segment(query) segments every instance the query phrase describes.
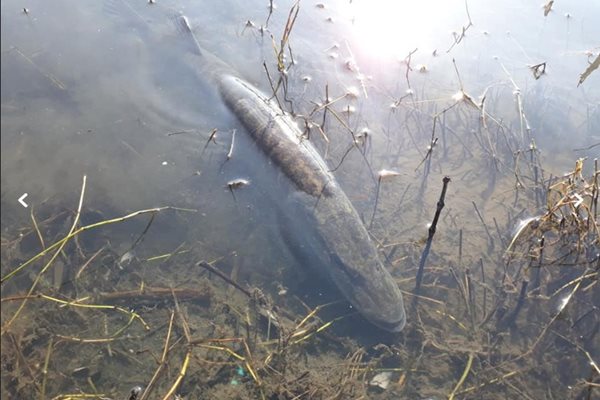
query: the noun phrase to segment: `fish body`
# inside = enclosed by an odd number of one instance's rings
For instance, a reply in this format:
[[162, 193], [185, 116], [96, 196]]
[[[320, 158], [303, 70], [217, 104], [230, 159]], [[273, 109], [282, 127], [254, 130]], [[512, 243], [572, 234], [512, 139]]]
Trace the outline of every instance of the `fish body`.
[[289, 225], [294, 225], [294, 234], [288, 236], [288, 241], [297, 241], [289, 244], [305, 253], [314, 267], [323, 269], [346, 298], [368, 321], [387, 331], [398, 332], [405, 326], [406, 318], [402, 295], [394, 279], [380, 261], [377, 250], [357, 212], [311, 142], [305, 139], [294, 120], [257, 88], [237, 76], [219, 60], [202, 50], [193, 34], [185, 17], [181, 17], [180, 24], [188, 35], [194, 51], [199, 57], [203, 76], [208, 76], [214, 81], [225, 104], [241, 123], [256, 144], [290, 181], [295, 189], [287, 206], [283, 211], [288, 217]]

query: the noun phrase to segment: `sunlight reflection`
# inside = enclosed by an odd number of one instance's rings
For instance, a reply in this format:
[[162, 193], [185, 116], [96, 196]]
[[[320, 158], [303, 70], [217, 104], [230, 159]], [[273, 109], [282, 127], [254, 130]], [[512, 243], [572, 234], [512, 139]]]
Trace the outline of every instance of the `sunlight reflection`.
[[426, 0], [411, 1], [389, 0], [354, 0], [349, 5], [349, 11], [353, 24], [353, 30], [355, 43], [360, 46], [363, 52], [370, 57], [390, 59], [404, 58], [408, 52], [417, 47], [432, 47], [428, 51], [433, 51], [434, 46], [430, 41], [434, 34], [439, 37], [440, 29], [447, 30], [448, 20], [455, 18], [457, 13], [464, 13], [464, 4], [459, 0], [440, 1]]

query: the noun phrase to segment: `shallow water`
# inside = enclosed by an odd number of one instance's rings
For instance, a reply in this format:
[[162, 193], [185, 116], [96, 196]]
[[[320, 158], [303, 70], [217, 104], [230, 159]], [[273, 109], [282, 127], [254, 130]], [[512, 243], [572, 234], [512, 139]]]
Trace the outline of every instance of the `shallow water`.
[[[429, 281], [449, 284], [441, 271], [446, 266], [475, 268], [484, 259], [490, 276], [504, 268], [503, 252], [519, 219], [542, 214], [546, 200], [541, 193], [549, 178], [573, 171], [576, 158], [588, 157], [583, 172], [589, 177], [600, 151], [600, 73], [594, 72], [578, 87], [579, 76], [598, 53], [600, 6], [596, 1], [556, 2], [547, 18], [537, 3], [482, 1], [465, 6], [464, 1], [421, 1], [412, 5], [392, 6], [393, 2], [363, 1], [302, 2], [289, 42], [295, 63], [288, 71], [288, 110], [321, 125], [323, 112], [310, 113], [329, 96], [340, 119], [328, 113], [324, 126], [329, 143], [314, 129], [309, 133], [335, 174], [371, 232], [401, 290], [411, 291], [420, 253], [437, 202], [443, 175], [452, 177], [433, 248]], [[3, 276], [41, 248], [37, 242], [21, 247], [20, 260], [12, 260], [9, 244], [31, 225], [31, 211], [41, 220], [58, 210], [76, 210], [83, 175], [87, 176], [85, 207], [106, 218], [164, 205], [197, 210], [157, 216], [139, 247], [136, 242], [147, 221], [113, 229], [89, 245], [90, 253], [108, 241], [117, 255], [124, 255], [133, 246], [141, 260], [183, 248], [210, 260], [221, 258], [238, 281], [257, 286], [274, 295], [286, 286], [312, 306], [340, 298], [333, 288], [301, 284], [300, 274], [280, 237], [274, 207], [285, 179], [251, 143], [243, 128], [225, 106], [172, 20], [176, 14], [185, 13], [201, 45], [266, 93], [272, 92], [263, 62], [274, 80], [278, 77], [274, 46], [278, 47], [292, 2], [277, 2], [266, 31], [260, 32], [269, 14], [268, 2], [131, 2], [109, 1], [75, 5], [67, 1], [31, 1], [25, 13], [20, 2], [8, 0], [1, 3], [1, 131]], [[379, 340], [364, 321], [354, 317], [337, 331], [357, 335], [368, 344]], [[348, 128], [357, 133], [368, 130], [368, 147], [348, 151], [353, 142]], [[2, 286], [13, 294], [28, 290], [30, 280]], [[239, 177], [251, 183], [234, 191], [228, 190], [227, 183]], [[395, 170], [401, 175], [377, 181], [377, 170]], [[546, 62], [546, 72], [536, 80], [530, 66]], [[515, 177], [523, 174], [526, 188], [515, 191]], [[231, 159], [227, 159], [234, 130], [236, 139]], [[430, 159], [426, 154], [433, 137], [437, 140]], [[16, 199], [28, 192], [26, 209]], [[189, 280], [202, 275], [189, 267]], [[208, 141], [212, 129], [217, 129], [216, 142]], [[128, 280], [129, 269], [123, 270], [121, 279]], [[484, 93], [485, 118], [481, 119]]]

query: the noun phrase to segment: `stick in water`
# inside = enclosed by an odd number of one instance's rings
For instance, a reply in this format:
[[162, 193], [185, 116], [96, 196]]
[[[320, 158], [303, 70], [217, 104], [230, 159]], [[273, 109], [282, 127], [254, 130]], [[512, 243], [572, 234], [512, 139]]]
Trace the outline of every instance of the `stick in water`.
[[[448, 184], [450, 181], [450, 177], [443, 177], [443, 186], [441, 194], [439, 199], [437, 203], [437, 207], [433, 221], [429, 228], [428, 238], [420, 260], [419, 267], [417, 273], [416, 279], [415, 294], [418, 295], [420, 290], [421, 281], [423, 276], [424, 266], [432, 244], [433, 237], [436, 231], [436, 228], [440, 214], [445, 205], [444, 201], [447, 188]], [[415, 306], [419, 296], [415, 296]]]

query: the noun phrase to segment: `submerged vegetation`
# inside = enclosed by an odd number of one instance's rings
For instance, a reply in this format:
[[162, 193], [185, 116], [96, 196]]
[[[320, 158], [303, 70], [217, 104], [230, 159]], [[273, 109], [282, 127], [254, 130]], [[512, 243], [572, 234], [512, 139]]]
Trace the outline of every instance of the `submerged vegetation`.
[[[429, 67], [413, 65], [420, 52], [416, 48], [402, 61], [399, 87], [381, 92], [362, 72], [348, 42], [333, 50], [347, 53], [341, 81], [357, 83], [361, 88], [345, 87], [305, 75], [294, 55], [294, 29], [303, 17], [298, 1], [280, 15], [271, 1], [265, 21], [260, 27], [248, 18], [239, 32], [265, 39], [272, 52], [262, 64], [274, 101], [297, 119], [305, 140], [314, 141], [358, 208], [382, 257], [407, 299], [407, 324], [399, 335], [376, 331], [342, 300], [342, 296], [312, 273], [294, 271], [289, 258], [273, 256], [260, 239], [260, 227], [243, 238], [255, 252], [246, 263], [240, 244], [224, 250], [219, 244], [232, 240], [227, 231], [195, 226], [205, 223], [198, 216], [211, 209], [196, 209], [195, 200], [182, 199], [179, 207], [165, 206], [125, 212], [86, 195], [87, 177], [83, 178], [79, 199], [67, 204], [50, 200], [30, 209], [30, 221], [11, 221], [3, 215], [1, 270], [2, 314], [1, 397], [51, 399], [394, 399], [596, 398], [600, 392], [599, 340], [600, 324], [600, 233], [598, 219], [600, 168], [597, 159], [567, 155], [573, 169], [561, 174], [546, 166], [533, 126], [535, 109], [521, 83], [499, 59], [496, 63], [506, 78], [487, 84], [479, 97], [472, 94], [459, 60], [452, 59], [451, 72], [458, 82], [447, 91], [427, 87], [422, 79]], [[226, 133], [214, 127], [197, 144], [204, 165], [194, 176], [203, 179], [212, 172], [224, 182], [218, 187], [233, 204], [230, 219], [243, 218], [245, 209], [264, 205], [249, 203], [244, 193], [261, 187], [261, 177], [223, 179], [218, 174], [238, 161], [243, 133], [231, 130], [230, 140], [220, 139]], [[392, 105], [382, 112], [385, 122], [364, 121], [359, 101]], [[449, 44], [446, 53], [451, 53], [468, 41], [475, 24], [466, 6], [467, 22]], [[538, 63], [529, 67], [534, 81], [543, 81], [547, 63]], [[596, 67], [597, 57], [580, 77], [581, 85]], [[186, 238], [174, 246], [166, 237], [177, 232]], [[599, 112], [598, 106], [585, 111], [588, 119]], [[543, 13], [549, 15], [555, 2], [547, 2]], [[317, 12], [328, 9], [319, 2]]]
[[[469, 267], [463, 264], [436, 264], [425, 273], [420, 292], [416, 294], [407, 325], [401, 337], [379, 337], [379, 345], [359, 332], [356, 338], [345, 319], [357, 318], [340, 311], [322, 314], [336, 304], [322, 304], [312, 307], [280, 288], [276, 301], [261, 288], [236, 281], [236, 255], [201, 261], [215, 255], [200, 252], [184, 242], [170, 253], [151, 255], [143, 240], [157, 216], [195, 211], [165, 207], [139, 211], [120, 217], [104, 219], [98, 211], [89, 211], [82, 200], [76, 211], [44, 210], [45, 219], [38, 221], [32, 211], [32, 223], [14, 239], [3, 237], [2, 354], [3, 394], [11, 398], [83, 399], [88, 398], [129, 398], [172, 398], [176, 392], [184, 398], [347, 398], [426, 395], [439, 396], [500, 398], [517, 394], [536, 399], [536, 392], [564, 393], [563, 380], [572, 380], [570, 392], [591, 399], [600, 373], [592, 355], [600, 318], [597, 306], [599, 241], [597, 214], [600, 172], [596, 163], [592, 176], [584, 178], [581, 159], [570, 174], [550, 180], [543, 214], [525, 220], [504, 250], [502, 268], [493, 270], [487, 257]], [[147, 221], [127, 251], [119, 253], [112, 242], [120, 238], [116, 230], [105, 240], [101, 231], [146, 215]], [[101, 219], [92, 223], [81, 223], [82, 217]], [[72, 226], [66, 233], [52, 227]], [[16, 289], [29, 284], [25, 293]], [[408, 272], [401, 275], [411, 281]]]

